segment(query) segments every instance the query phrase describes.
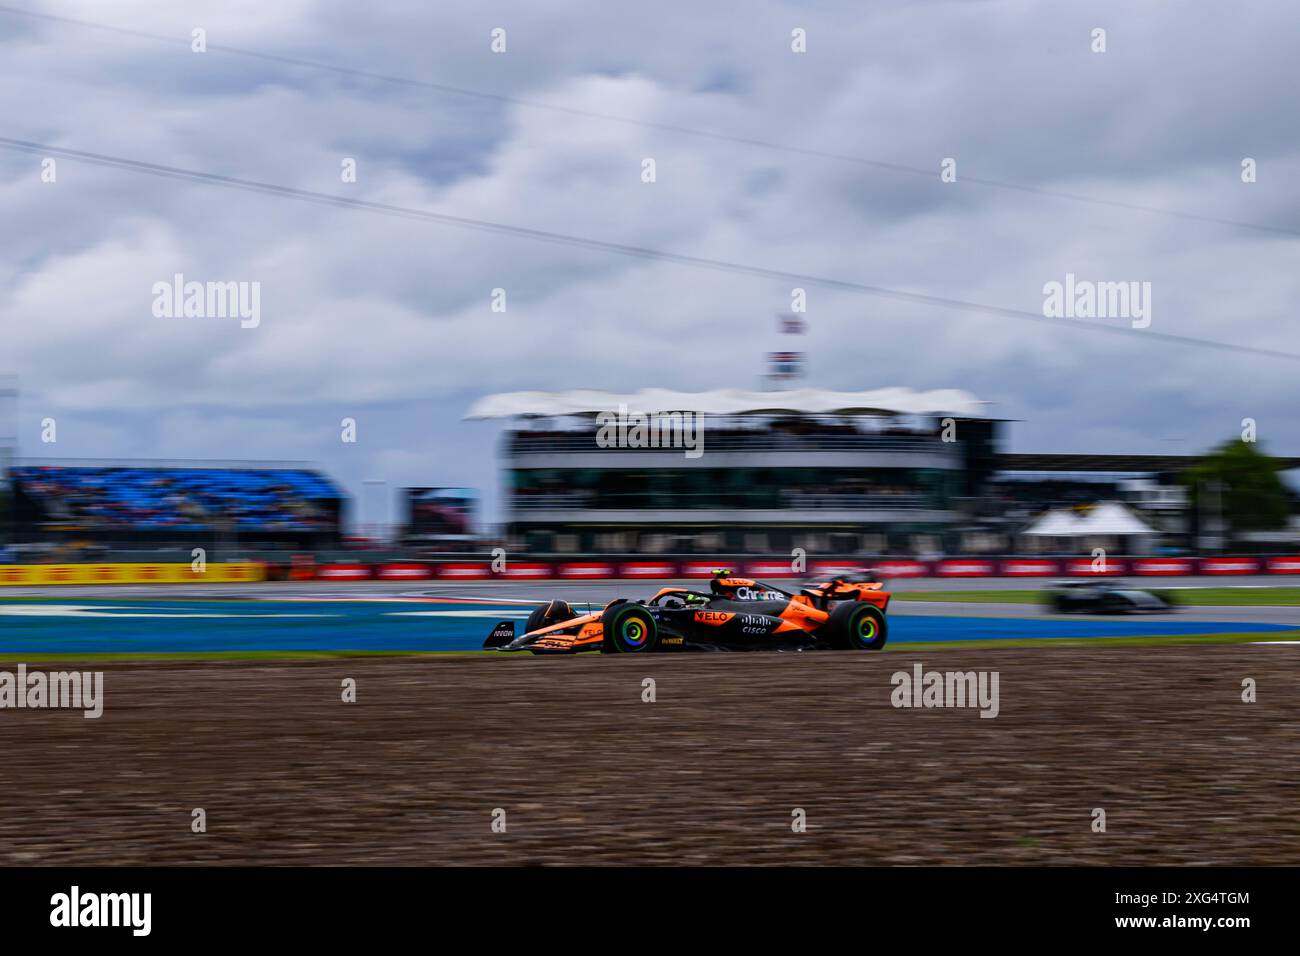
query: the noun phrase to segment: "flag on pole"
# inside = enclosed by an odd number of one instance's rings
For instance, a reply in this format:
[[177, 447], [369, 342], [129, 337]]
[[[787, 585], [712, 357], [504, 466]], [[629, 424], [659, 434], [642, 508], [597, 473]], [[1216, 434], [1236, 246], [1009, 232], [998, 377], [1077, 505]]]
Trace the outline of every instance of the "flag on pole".
[[799, 377], [803, 374], [804, 360], [804, 352], [773, 352], [768, 355], [769, 376], [776, 379], [790, 379]]
[[802, 334], [806, 332], [807, 328], [807, 323], [803, 318], [795, 314], [787, 313], [777, 315], [779, 332], [783, 334]]

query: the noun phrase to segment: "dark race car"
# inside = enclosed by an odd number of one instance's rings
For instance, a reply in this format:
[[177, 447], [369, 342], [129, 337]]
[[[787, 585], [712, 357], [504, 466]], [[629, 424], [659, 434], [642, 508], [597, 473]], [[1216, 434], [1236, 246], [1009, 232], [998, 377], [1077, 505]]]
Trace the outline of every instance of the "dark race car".
[[600, 609], [579, 614], [565, 601], [552, 601], [533, 610], [519, 636], [512, 621], [500, 621], [484, 643], [484, 649], [507, 651], [527, 650], [537, 654], [594, 651], [625, 653], [686, 650], [798, 650], [831, 648], [875, 650], [884, 646], [887, 636], [886, 610], [891, 596], [875, 579], [847, 580], [838, 578], [805, 586], [797, 593], [717, 571], [707, 593], [679, 587], [665, 587], [648, 600], [633, 602], [619, 598]]
[[1057, 582], [1046, 591], [1046, 604], [1049, 610], [1059, 613], [1099, 613], [1103, 614], [1150, 613], [1168, 613], [1174, 609], [1167, 599], [1149, 591], [1126, 586], [1122, 582], [1085, 580]]

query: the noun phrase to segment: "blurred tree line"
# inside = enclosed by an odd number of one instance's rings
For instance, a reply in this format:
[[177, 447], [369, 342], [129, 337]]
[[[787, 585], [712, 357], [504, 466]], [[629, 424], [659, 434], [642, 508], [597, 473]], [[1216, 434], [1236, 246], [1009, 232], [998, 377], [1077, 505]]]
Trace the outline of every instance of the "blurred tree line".
[[1187, 487], [1192, 515], [1199, 517], [1209, 513], [1217, 514], [1226, 524], [1230, 535], [1253, 531], [1267, 531], [1285, 528], [1292, 512], [1290, 496], [1278, 473], [1278, 463], [1252, 442], [1236, 439], [1227, 442], [1206, 456], [1201, 462], [1184, 473], [1183, 480]]

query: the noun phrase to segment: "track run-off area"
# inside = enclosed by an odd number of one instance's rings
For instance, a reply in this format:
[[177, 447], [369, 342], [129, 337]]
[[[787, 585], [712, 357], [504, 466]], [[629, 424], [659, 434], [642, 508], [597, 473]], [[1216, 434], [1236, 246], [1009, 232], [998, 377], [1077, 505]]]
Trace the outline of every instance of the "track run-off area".
[[[557, 597], [598, 607], [614, 597], [645, 598], [667, 582], [600, 582], [479, 585], [348, 587], [240, 585], [207, 590], [179, 585], [151, 590], [119, 588], [49, 590], [15, 595], [0, 593], [0, 656], [52, 654], [210, 654], [410, 653], [478, 651], [496, 621], [525, 619], [534, 604]], [[1222, 635], [1233, 641], [1300, 641], [1300, 607], [1187, 607], [1173, 614], [1135, 617], [1107, 617], [1049, 614], [1036, 605], [909, 600], [901, 591], [890, 608], [890, 645], [967, 642], [1020, 644], [1041, 641], [1133, 638], [1163, 641], [1187, 638], [1200, 642]]]

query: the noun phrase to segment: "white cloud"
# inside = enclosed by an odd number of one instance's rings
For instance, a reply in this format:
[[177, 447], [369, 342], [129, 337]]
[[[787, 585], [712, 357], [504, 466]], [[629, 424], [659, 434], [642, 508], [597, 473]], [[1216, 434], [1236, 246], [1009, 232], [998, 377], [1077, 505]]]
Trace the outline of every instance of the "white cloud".
[[[1039, 309], [1042, 284], [1065, 274], [1154, 283], [1156, 331], [1300, 352], [1290, 308], [1300, 294], [1295, 237], [968, 184], [967, 176], [1300, 229], [1299, 130], [1291, 100], [1300, 72], [1289, 49], [1300, 15], [1291, 3], [1256, 4], [1247, 15], [1112, 3], [1069, 14], [1024, 3], [790, 7], [772, 0], [747, 5], [744, 18], [693, 3], [630, 7], [582, 2], [469, 11], [407, 3], [366, 11], [341, 3], [175, 5], [137, 0], [128, 4], [50, 3], [43, 10], [184, 37], [193, 22], [221, 42], [605, 113], [931, 168], [929, 177], [522, 106], [352, 78], [0, 15], [15, 31], [0, 46], [10, 80], [0, 90], [4, 135], [421, 209], [1022, 309]], [[59, 161], [58, 184], [40, 183], [38, 156], [0, 151], [0, 215], [19, 226], [0, 237], [0, 365], [22, 374], [26, 410], [94, 417], [99, 425], [59, 447], [68, 454], [111, 454], [122, 433], [135, 456], [316, 457], [339, 475], [356, 469], [321, 431], [340, 405], [382, 415], [390, 438], [377, 461], [405, 481], [439, 485], [451, 469], [436, 450], [461, 440], [460, 410], [472, 394], [519, 387], [756, 385], [764, 352], [784, 347], [772, 317], [787, 307], [790, 283], [637, 259]], [[1077, 332], [810, 287], [810, 368], [819, 385], [961, 387], [999, 402], [1020, 447], [1086, 451], [1144, 450], [1177, 433], [1192, 451], [1228, 434], [1250, 413], [1278, 452], [1300, 451], [1300, 426], [1292, 422], [1294, 363]], [[195, 279], [260, 281], [263, 325], [152, 318], [150, 287], [178, 272]], [[1093, 21], [1110, 29], [1111, 53], [1086, 52]], [[487, 53], [487, 30], [509, 29], [511, 53]], [[809, 54], [788, 53], [790, 26], [809, 28]], [[1260, 159], [1260, 183], [1239, 183], [1243, 155]], [[958, 158], [959, 184], [939, 183], [938, 161]], [[359, 183], [338, 181], [343, 156], [359, 159]], [[506, 287], [510, 311], [492, 314], [488, 296]], [[639, 182], [644, 156], [657, 160], [659, 182]], [[490, 455], [480, 455], [478, 484], [492, 483]]]

